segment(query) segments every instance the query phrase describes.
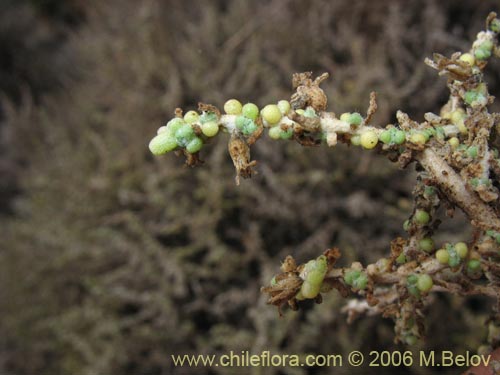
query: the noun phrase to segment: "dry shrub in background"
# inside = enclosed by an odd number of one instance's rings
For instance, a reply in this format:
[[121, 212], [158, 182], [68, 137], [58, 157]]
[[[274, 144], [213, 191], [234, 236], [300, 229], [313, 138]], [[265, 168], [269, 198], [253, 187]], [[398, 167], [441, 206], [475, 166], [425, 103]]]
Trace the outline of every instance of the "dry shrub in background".
[[[63, 87], [49, 92], [40, 88], [34, 101], [26, 93], [18, 106], [4, 99], [2, 131], [3, 163], [18, 178], [9, 180], [8, 190], [18, 192], [1, 219], [4, 237], [0, 258], [1, 306], [0, 370], [9, 373], [183, 373], [184, 369], [171, 367], [170, 353], [217, 353], [270, 350], [276, 353], [346, 353], [352, 350], [394, 349], [392, 324], [380, 318], [367, 318], [346, 326], [340, 298], [332, 294], [322, 305], [280, 318], [258, 293], [260, 285], [267, 284], [286, 253], [302, 261], [316, 256], [319, 250], [335, 245], [353, 251], [342, 258], [347, 266], [354, 258], [369, 263], [383, 254], [390, 239], [403, 233], [400, 224], [411, 210], [412, 179], [376, 156], [351, 150], [304, 149], [296, 145], [259, 142], [253, 156], [263, 161], [256, 177], [234, 188], [233, 172], [224, 141], [215, 143], [205, 154], [206, 166], [193, 170], [180, 168], [182, 161], [171, 157], [152, 159], [146, 146], [151, 135], [176, 106], [193, 107], [198, 100], [221, 105], [227, 97], [246, 98], [261, 105], [289, 94], [291, 73], [304, 70], [329, 71], [333, 77], [323, 87], [337, 110], [364, 109], [371, 90], [379, 92], [377, 123], [393, 122], [396, 108], [417, 118], [445, 103], [446, 87], [422, 61], [434, 51], [446, 53], [467, 48], [495, 2], [417, 1], [366, 2], [362, 1], [275, 1], [267, 2], [113, 1], [84, 3], [79, 7], [86, 19], [66, 35], [63, 49], [47, 55], [29, 48], [26, 56], [51, 66], [70, 48], [71, 59], [54, 74], [42, 75], [63, 82]], [[430, 334], [423, 349], [474, 350], [487, 338], [485, 323], [491, 306], [481, 298], [457, 299], [436, 294], [428, 317]], [[465, 229], [465, 222], [459, 218], [441, 230], [439, 241], [452, 240]], [[32, 87], [37, 80], [24, 76], [18, 85]], [[490, 76], [490, 91], [494, 96], [499, 76]], [[307, 368], [289, 368], [285, 373], [306, 374]], [[44, 13], [34, 13], [44, 23], [53, 24]], [[231, 373], [222, 368], [212, 368], [212, 373]]]

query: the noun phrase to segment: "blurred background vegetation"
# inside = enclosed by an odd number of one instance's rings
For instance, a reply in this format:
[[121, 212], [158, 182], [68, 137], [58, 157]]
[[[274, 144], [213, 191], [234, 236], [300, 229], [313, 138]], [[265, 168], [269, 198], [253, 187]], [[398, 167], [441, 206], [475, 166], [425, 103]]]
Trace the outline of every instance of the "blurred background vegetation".
[[[369, 152], [360, 153], [347, 147], [306, 149], [291, 143], [261, 140], [252, 151], [259, 162], [258, 175], [236, 187], [225, 137], [221, 136], [201, 153], [206, 165], [193, 170], [183, 167], [183, 161], [173, 155], [153, 158], [146, 147], [155, 130], [171, 117], [176, 106], [192, 109], [199, 100], [221, 106], [230, 96], [262, 105], [291, 96], [291, 73], [310, 70], [332, 74], [323, 87], [330, 98], [329, 109], [339, 113], [349, 110], [365, 111], [370, 90], [379, 92], [379, 111], [375, 120], [382, 125], [395, 121], [395, 110], [402, 109], [418, 120], [428, 111], [437, 112], [448, 96], [444, 80], [423, 64], [423, 57], [467, 49], [477, 32], [483, 28], [486, 15], [498, 5], [496, 1], [416, 0], [367, 1], [355, 0], [194, 1], [188, 0], [0, 0], [0, 225], [3, 233], [0, 248], [0, 374], [187, 374], [195, 370], [172, 367], [171, 353], [221, 353], [247, 351], [293, 354], [405, 349], [393, 343], [393, 323], [380, 317], [363, 318], [348, 326], [341, 309], [345, 302], [336, 292], [326, 296], [322, 305], [307, 304], [298, 312], [286, 311], [282, 319], [259, 292], [260, 286], [268, 283], [287, 253], [304, 262], [331, 246], [341, 247], [344, 266], [357, 259], [366, 264], [388, 254], [389, 240], [403, 234], [402, 223], [411, 211], [412, 171], [400, 171], [388, 161]], [[492, 307], [489, 301], [479, 298], [464, 299], [435, 294], [427, 310], [428, 336], [422, 348], [473, 352], [486, 336], [485, 321]], [[467, 225], [459, 213], [438, 232], [437, 241], [453, 238], [467, 239]], [[329, 374], [330, 368], [292, 369], [247, 369], [243, 372], [274, 374]], [[500, 65], [494, 62], [489, 69], [490, 93], [498, 93]], [[202, 373], [231, 374], [235, 369], [213, 368]], [[413, 367], [407, 373], [427, 373], [433, 370]], [[337, 373], [354, 373], [346, 366]]]

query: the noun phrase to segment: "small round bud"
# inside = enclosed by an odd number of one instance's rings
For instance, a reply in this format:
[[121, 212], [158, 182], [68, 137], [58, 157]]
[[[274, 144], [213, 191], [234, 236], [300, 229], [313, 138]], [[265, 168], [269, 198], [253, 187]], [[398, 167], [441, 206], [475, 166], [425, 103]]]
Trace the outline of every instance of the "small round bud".
[[446, 249], [440, 249], [435, 253], [436, 258], [440, 264], [448, 264], [449, 258], [450, 258], [449, 253]]
[[229, 99], [224, 105], [224, 110], [227, 114], [232, 115], [237, 115], [241, 114], [242, 110], [242, 105], [238, 100], [234, 99]]
[[478, 47], [486, 50], [492, 50], [494, 45], [493, 46], [493, 42], [490, 40], [484, 40], [482, 44]]
[[423, 274], [418, 277], [417, 285], [418, 289], [422, 292], [427, 292], [431, 289], [433, 285], [433, 281], [431, 276], [427, 274]]
[[350, 139], [351, 144], [355, 146], [359, 146], [361, 143], [361, 139], [360, 135], [353, 135]]
[[454, 245], [457, 255], [462, 259], [466, 258], [468, 253], [468, 249], [467, 245], [463, 242], [459, 242]]
[[436, 135], [436, 131], [435, 128], [427, 128], [423, 130], [423, 133], [425, 137], [425, 138], [427, 142], [429, 140], [431, 136], [435, 136]]
[[445, 137], [445, 132], [443, 127], [442, 126], [438, 126], [434, 128], [435, 130], [435, 136], [440, 139], [444, 139]]
[[235, 126], [240, 130], [242, 130], [246, 123], [249, 119], [244, 116], [237, 116], [235, 120]]
[[464, 96], [464, 101], [468, 104], [473, 107], [487, 105], [488, 101], [484, 93], [473, 91], [467, 91]]
[[410, 294], [416, 297], [420, 297], [420, 292], [417, 286], [418, 278], [418, 276], [414, 274], [412, 274], [407, 277], [407, 288]]
[[419, 245], [420, 249], [426, 252], [430, 252], [434, 250], [434, 242], [432, 238], [428, 237], [424, 237], [419, 241]]
[[175, 138], [167, 131], [157, 135], [150, 141], [149, 146], [150, 151], [155, 155], [160, 155], [166, 153], [175, 149], [178, 145]]
[[467, 264], [467, 269], [472, 272], [474, 272], [478, 271], [481, 267], [481, 262], [477, 259], [471, 259]]
[[290, 103], [286, 100], [280, 100], [277, 104], [278, 107], [283, 115], [287, 114], [290, 110], [291, 108]]
[[173, 134], [175, 134], [177, 130], [181, 128], [185, 123], [185, 121], [181, 118], [174, 118], [169, 121], [166, 126], [172, 133]]
[[467, 63], [468, 65], [473, 66], [475, 63], [475, 59], [473, 55], [469, 53], [465, 53], [460, 56], [459, 60]]
[[191, 110], [187, 112], [186, 113], [184, 116], [184, 121], [189, 124], [191, 124], [196, 123], [199, 119], [199, 115], [196, 111], [192, 110]]
[[270, 138], [277, 140], [280, 139], [281, 135], [281, 130], [279, 126], [275, 126], [275, 127], [270, 128], [268, 132]]
[[208, 137], [212, 137], [216, 135], [218, 133], [219, 129], [219, 127], [217, 123], [213, 121], [209, 121], [211, 122], [207, 122], [201, 125], [201, 129], [203, 134]]
[[357, 270], [351, 270], [353, 269], [346, 271], [345, 275], [344, 276], [344, 280], [346, 284], [352, 286], [355, 280], [361, 275], [361, 271]]
[[396, 263], [401, 264], [405, 264], [407, 260], [405, 255], [402, 251], [402, 253], [400, 253], [398, 257], [396, 259]]
[[414, 274], [412, 274], [407, 277], [407, 285], [409, 285], [416, 284], [418, 280], [418, 276]]
[[475, 45], [474, 56], [477, 60], [485, 60], [491, 57], [492, 47], [493, 49], [493, 43], [489, 40], [485, 40], [480, 44], [476, 46]]
[[170, 131], [167, 126], [161, 126], [159, 129], [158, 127], [157, 134], [165, 133], [163, 132], [169, 132], [171, 135], [172, 133], [171, 129]]
[[185, 147], [195, 136], [194, 131], [191, 126], [191, 125], [187, 124], [183, 124], [175, 133], [175, 138], [179, 146]]
[[321, 284], [314, 284], [306, 280], [306, 281], [303, 282], [300, 292], [303, 299], [311, 299], [316, 297], [319, 293], [321, 288]]
[[498, 18], [494, 18], [491, 22], [489, 26], [489, 29], [494, 32], [497, 33], [499, 33], [500, 31], [500, 20]]
[[279, 123], [282, 117], [282, 114], [278, 106], [273, 104], [269, 104], [264, 107], [261, 111], [262, 118], [269, 124], [272, 125]]
[[301, 275], [304, 279], [300, 292], [304, 298], [315, 298], [318, 294], [320, 292], [323, 281], [327, 271], [327, 261], [325, 256], [323, 254], [317, 258], [306, 263], [302, 272]]
[[478, 154], [478, 150], [477, 146], [470, 146], [467, 150], [467, 155], [472, 158], [476, 158]]
[[455, 111], [451, 112], [450, 117], [451, 122], [456, 125], [459, 121], [463, 120], [466, 116], [465, 110], [462, 108], [457, 108]]
[[425, 144], [428, 139], [425, 134], [420, 132], [416, 132], [416, 133], [411, 134], [410, 139], [411, 142], [415, 144]]
[[416, 223], [421, 225], [425, 225], [429, 223], [430, 219], [430, 216], [428, 212], [418, 209], [420, 210], [416, 210], [414, 217]]
[[317, 117], [316, 111], [311, 107], [309, 107], [304, 111], [303, 116], [305, 117], [312, 118]]
[[280, 134], [280, 138], [284, 140], [286, 140], [290, 139], [293, 135], [293, 129], [291, 127], [286, 130], [282, 130]]
[[259, 110], [257, 106], [253, 103], [246, 103], [242, 108], [242, 115], [246, 117], [253, 120], [256, 120], [259, 114]]
[[368, 282], [368, 278], [367, 275], [363, 272], [357, 278], [353, 280], [352, 287], [356, 289], [362, 290], [366, 288]]
[[195, 137], [187, 144], [186, 149], [187, 152], [192, 154], [197, 152], [202, 148], [203, 144], [203, 142], [201, 138], [199, 137]]
[[464, 100], [467, 104], [471, 105], [473, 102], [477, 100], [478, 94], [477, 92], [473, 91], [467, 91], [464, 95]]
[[475, 59], [480, 60], [485, 60], [491, 57], [491, 50], [487, 50], [489, 49], [479, 47], [474, 51], [474, 55]]
[[454, 125], [456, 125], [458, 129], [461, 134], [466, 135], [468, 132], [467, 125], [466, 127], [465, 123], [464, 119], [463, 119], [459, 121]]
[[379, 136], [380, 141], [384, 143], [384, 144], [388, 144], [392, 142], [392, 135], [390, 130], [385, 130], [381, 132]]
[[452, 149], [456, 149], [459, 146], [460, 142], [458, 138], [457, 137], [453, 137], [449, 139], [448, 142], [450, 145]]
[[199, 118], [199, 122], [202, 124], [206, 122], [212, 122], [210, 121], [218, 122], [218, 117], [216, 113], [212, 112], [203, 112], [200, 116]]
[[254, 121], [250, 120], [250, 122], [246, 123], [242, 130], [242, 133], [247, 136], [252, 134], [257, 130], [257, 126]]
[[394, 143], [399, 145], [403, 144], [406, 140], [406, 134], [404, 131], [400, 130], [396, 130], [393, 135], [392, 140]]
[[347, 122], [353, 125], [359, 126], [363, 120], [362, 116], [358, 113], [356, 112], [352, 113], [351, 113]]
[[453, 247], [447, 249], [449, 254], [448, 266], [449, 265], [451, 267], [456, 267], [461, 264], [461, 259], [456, 251]]
[[411, 225], [411, 221], [407, 219], [403, 224], [403, 228], [406, 232], [407, 231], [409, 230]]
[[378, 137], [376, 132], [370, 130], [370, 131], [363, 132], [361, 135], [360, 142], [362, 147], [366, 149], [372, 149], [377, 146], [378, 141]]
[[349, 121], [350, 119], [351, 113], [347, 112], [342, 114], [341, 113], [340, 120], [345, 122], [350, 123]]

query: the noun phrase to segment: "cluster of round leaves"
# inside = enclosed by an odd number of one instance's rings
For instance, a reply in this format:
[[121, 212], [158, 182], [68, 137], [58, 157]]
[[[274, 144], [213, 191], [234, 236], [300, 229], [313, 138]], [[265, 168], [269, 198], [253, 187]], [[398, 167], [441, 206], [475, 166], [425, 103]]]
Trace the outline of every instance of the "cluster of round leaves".
[[480, 60], [485, 60], [491, 57], [493, 47], [493, 43], [489, 40], [484, 40], [474, 48], [474, 55], [475, 59]]
[[186, 113], [183, 118], [177, 117], [170, 120], [166, 125], [159, 128], [155, 137], [150, 141], [149, 146], [150, 151], [155, 155], [160, 155], [174, 150], [180, 147], [185, 149], [188, 153], [195, 153], [201, 150], [204, 143], [203, 138], [195, 132], [194, 125], [199, 123], [202, 134], [207, 137], [213, 137], [219, 132], [218, 117], [214, 112], [204, 112], [200, 115], [195, 111], [191, 110]]
[[366, 288], [367, 287], [368, 279], [366, 273], [360, 270], [355, 269], [351, 269], [346, 271], [344, 276], [344, 280], [347, 285], [351, 286], [355, 289], [362, 290]]
[[[379, 141], [389, 146], [400, 145], [404, 144], [407, 139], [414, 144], [425, 144], [432, 137], [437, 137], [441, 139], [445, 139], [445, 133], [444, 128], [440, 126], [436, 127], [429, 127], [425, 129], [417, 129], [406, 132], [390, 124], [386, 129], [377, 134], [374, 130], [366, 130], [352, 136], [350, 140], [352, 144], [356, 146], [360, 145], [366, 149], [371, 149], [375, 148]], [[461, 127], [458, 129], [466, 132], [463, 118], [461, 118]], [[445, 118], [450, 118], [449, 112]], [[345, 115], [355, 115], [353, 114], [343, 114], [341, 117]]]
[[385, 130], [380, 133], [379, 137], [380, 141], [384, 143], [384, 144], [393, 145], [399, 145], [403, 144], [406, 140], [406, 133], [403, 131], [394, 127]]
[[[219, 128], [218, 122], [218, 118], [216, 114], [212, 112], [205, 112], [200, 116], [199, 117], [199, 122], [201, 125], [201, 129], [203, 134], [208, 137], [213, 137], [218, 134]], [[194, 112], [195, 111], [191, 111], [187, 113]], [[191, 122], [194, 123], [195, 121]]]
[[167, 123], [167, 125], [158, 129], [158, 134], [150, 141], [149, 148], [152, 153], [156, 155], [160, 155], [173, 150], [179, 147], [185, 147], [188, 152], [194, 153], [200, 150], [203, 144], [201, 138], [197, 137], [192, 127], [181, 118], [174, 118]]
[[460, 133], [464, 135], [467, 134], [468, 130], [465, 124], [465, 121], [467, 117], [467, 115], [464, 109], [459, 107], [453, 111], [449, 112], [443, 113], [442, 118], [450, 120], [451, 123], [457, 127]]
[[415, 144], [424, 144], [429, 140], [431, 135], [433, 135], [428, 131], [412, 131], [410, 135], [410, 141]]
[[227, 114], [237, 116], [235, 119], [235, 125], [238, 130], [245, 135], [248, 136], [254, 133], [258, 128], [256, 121], [259, 115], [259, 108], [253, 103], [247, 103], [243, 106], [237, 99], [229, 99], [224, 105], [224, 109]]
[[469, 90], [471, 91], [467, 91], [464, 95], [464, 101], [469, 105], [473, 107], [483, 105], [483, 106], [487, 104], [487, 99], [485, 95], [481, 93], [474, 90]]
[[366, 130], [368, 131], [364, 131], [360, 134], [354, 134], [351, 138], [350, 140], [352, 145], [357, 146], [361, 146], [366, 149], [371, 149], [375, 148], [378, 143], [379, 138], [376, 132], [372, 130]]
[[421, 296], [421, 293], [426, 293], [430, 291], [433, 285], [433, 281], [431, 276], [427, 274], [422, 274], [418, 275], [416, 274], [412, 274], [407, 277], [407, 288], [409, 293], [417, 298]]
[[475, 88], [471, 90], [465, 92], [463, 99], [465, 103], [472, 107], [484, 106], [488, 103], [487, 94], [487, 88], [485, 83], [481, 83]]
[[491, 186], [492, 183], [490, 179], [486, 177], [483, 177], [479, 178], [475, 177], [470, 180], [470, 185], [475, 189], [481, 186], [485, 186], [487, 187]]
[[456, 137], [451, 137], [448, 141], [453, 150], [457, 150], [456, 151], [461, 153], [463, 157], [467, 157], [473, 159], [477, 158], [479, 151], [478, 147], [474, 145], [468, 146], [465, 145], [460, 143], [459, 139]]
[[312, 118], [317, 117], [316, 111], [312, 107], [308, 107], [304, 110], [305, 109], [297, 109], [296, 112], [297, 113], [307, 118]]
[[[467, 257], [469, 252], [467, 245], [463, 242], [459, 242], [453, 245], [447, 243], [444, 248], [438, 250], [435, 255], [438, 262], [442, 264], [447, 265], [453, 268], [459, 266]], [[482, 273], [481, 263], [479, 259], [472, 258], [467, 261], [465, 269], [469, 276], [475, 278], [479, 278]]]
[[[284, 129], [280, 124], [283, 117], [290, 112], [291, 106], [289, 102], [285, 100], [281, 100], [276, 104], [270, 104], [265, 106], [261, 111], [261, 115], [265, 123], [269, 128], [268, 134], [270, 138], [275, 140], [282, 139], [290, 139], [293, 135], [293, 128], [290, 126], [286, 126]], [[299, 114], [304, 114], [303, 112]], [[299, 113], [299, 110], [296, 111]]]
[[318, 256], [318, 258], [311, 260], [304, 265], [304, 268], [301, 273], [301, 277], [304, 279], [301, 289], [298, 293], [296, 297], [299, 300], [316, 298], [315, 297], [319, 294], [325, 277], [327, 272], [327, 259], [325, 255]]
[[463, 242], [458, 242], [453, 245], [451, 244], [446, 244], [444, 248], [439, 249], [436, 253], [435, 256], [439, 263], [449, 266], [453, 268], [459, 266], [462, 262], [468, 255], [468, 249], [467, 245]]
[[357, 112], [352, 112], [354, 113], [345, 112], [347, 113], [343, 113], [340, 117], [340, 120], [346, 122], [351, 125], [355, 126], [359, 126], [362, 122], [363, 121], [363, 117]]
[[[350, 140], [351, 144], [355, 146], [360, 146], [366, 149], [372, 149], [376, 147], [378, 143], [379, 139], [378, 135], [375, 131], [371, 130], [364, 130], [359, 133], [352, 136]], [[363, 117], [357, 112], [349, 113], [351, 112], [347, 112], [340, 115], [340, 120], [345, 122], [349, 124], [353, 127], [357, 127], [363, 123]]]
[[[360, 145], [366, 149], [373, 149], [377, 144], [379, 140], [383, 143], [391, 146], [404, 144], [407, 138], [407, 133], [404, 131], [392, 126], [391, 126], [379, 133], [379, 135], [373, 130], [364, 131], [360, 134], [356, 134], [351, 137], [351, 143], [356, 146]], [[444, 131], [442, 127], [437, 127], [435, 128], [431, 127], [423, 130], [414, 130], [409, 133], [409, 141], [415, 144], [424, 144], [433, 136], [437, 136], [444, 139]]]
[[[224, 109], [227, 114], [237, 116], [235, 120], [235, 125], [238, 130], [245, 135], [249, 136], [257, 130], [258, 126], [256, 122], [260, 114], [264, 124], [269, 128], [269, 136], [273, 139], [290, 139], [293, 135], [293, 130], [291, 126], [287, 126], [284, 128], [279, 125], [283, 117], [290, 112], [291, 106], [289, 102], [285, 100], [281, 100], [276, 104], [269, 104], [262, 108], [259, 113], [259, 108], [253, 103], [247, 103], [243, 106], [237, 99], [230, 99], [224, 104]], [[306, 111], [304, 115], [307, 116], [311, 113]]]
[[497, 33], [499, 33], [500, 31], [500, 20], [498, 18], [494, 18], [490, 23], [489, 25], [489, 29], [494, 32]]

